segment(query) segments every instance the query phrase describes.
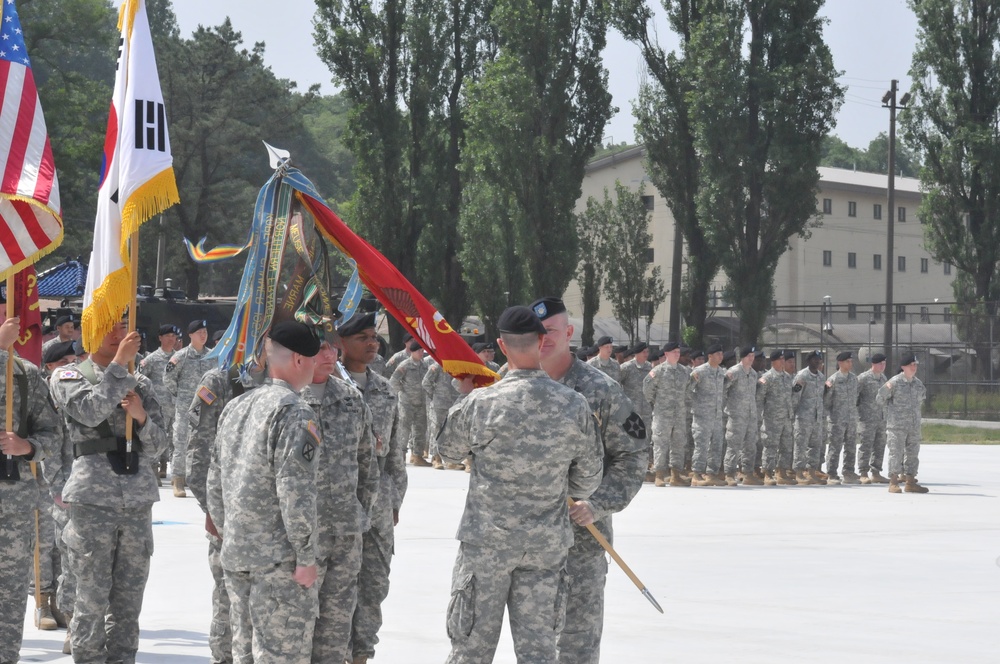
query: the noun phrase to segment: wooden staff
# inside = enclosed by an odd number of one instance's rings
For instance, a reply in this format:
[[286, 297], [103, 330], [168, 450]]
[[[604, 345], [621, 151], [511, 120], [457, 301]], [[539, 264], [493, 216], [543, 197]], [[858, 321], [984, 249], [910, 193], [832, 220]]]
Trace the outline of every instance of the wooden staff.
[[[127, 329], [128, 333], [134, 332], [136, 328], [137, 316], [136, 311], [137, 301], [138, 243], [138, 231], [129, 239], [130, 255], [130, 294]], [[126, 412], [125, 432], [126, 444], [126, 456], [125, 461], [126, 469], [129, 469], [133, 444], [133, 417]], [[129, 363], [128, 370], [131, 375], [135, 373], [135, 362], [134, 357]]]
[[[36, 604], [35, 613], [35, 625], [39, 627], [41, 616], [40, 559], [40, 538], [39, 512], [37, 504], [34, 510], [35, 536], [33, 557], [34, 575], [34, 592]], [[6, 349], [8, 353], [6, 367], [5, 432], [14, 432], [13, 412], [14, 380], [14, 365], [13, 356], [14, 352], [13, 345]], [[15, 291], [14, 282], [15, 278], [13, 274], [7, 277], [6, 284], [7, 308], [8, 318], [15, 310]], [[12, 455], [6, 455], [7, 476], [12, 476], [15, 462]], [[29, 464], [32, 475], [37, 481], [37, 463], [32, 460]]]
[[[607, 540], [593, 524], [586, 525], [586, 527], [592, 535], [605, 550], [614, 560], [650, 603], [662, 614], [664, 611], [646, 587], [623, 560]], [[566, 498], [570, 508], [575, 504], [572, 498]]]

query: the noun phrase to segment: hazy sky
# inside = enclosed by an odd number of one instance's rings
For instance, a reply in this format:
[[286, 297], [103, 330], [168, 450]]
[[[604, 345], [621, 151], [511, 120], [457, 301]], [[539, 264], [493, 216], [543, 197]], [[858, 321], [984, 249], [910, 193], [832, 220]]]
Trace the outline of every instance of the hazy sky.
[[[833, 53], [835, 65], [843, 74], [839, 81], [848, 89], [834, 132], [852, 146], [863, 147], [881, 131], [887, 131], [889, 113], [881, 107], [880, 99], [893, 78], [899, 79], [901, 92], [909, 88], [908, 72], [917, 29], [915, 19], [903, 0], [828, 0], [824, 11], [830, 21], [826, 28], [826, 37]], [[323, 93], [332, 93], [336, 90], [328, 70], [315, 54], [312, 36], [312, 22], [315, 4], [310, 0], [288, 0], [276, 3], [270, 0], [172, 0], [182, 33], [187, 36], [199, 25], [216, 26], [228, 16], [248, 46], [257, 41], [266, 42], [266, 61], [279, 77], [296, 80], [302, 89], [319, 82]], [[632, 101], [636, 96], [642, 70], [637, 48], [626, 42], [616, 33], [611, 33], [604, 56], [615, 106], [620, 110], [606, 129], [605, 140], [634, 142]], [[660, 36], [667, 47], [677, 44], [673, 34], [664, 27]]]

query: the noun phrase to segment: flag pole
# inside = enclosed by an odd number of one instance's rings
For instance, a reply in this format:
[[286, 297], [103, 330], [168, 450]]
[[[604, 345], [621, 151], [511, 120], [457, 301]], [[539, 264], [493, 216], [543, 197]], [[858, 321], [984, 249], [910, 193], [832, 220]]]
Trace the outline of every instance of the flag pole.
[[[136, 319], [138, 267], [138, 230], [129, 238], [130, 260], [130, 296], [128, 312], [127, 332], [132, 334], [136, 329]], [[126, 412], [125, 432], [126, 446], [126, 455], [125, 462], [127, 470], [129, 467], [133, 445], [133, 417]], [[129, 363], [128, 370], [131, 375], [135, 373], [135, 361], [134, 356]]]
[[[13, 421], [13, 369], [14, 365], [13, 358], [13, 344], [7, 349], [8, 355], [6, 365], [6, 378], [5, 421], [5, 431], [12, 432], [14, 428]], [[6, 280], [7, 318], [10, 318], [14, 308], [14, 274], [9, 274]], [[13, 456], [8, 454], [5, 459], [7, 476], [12, 476], [14, 463]]]

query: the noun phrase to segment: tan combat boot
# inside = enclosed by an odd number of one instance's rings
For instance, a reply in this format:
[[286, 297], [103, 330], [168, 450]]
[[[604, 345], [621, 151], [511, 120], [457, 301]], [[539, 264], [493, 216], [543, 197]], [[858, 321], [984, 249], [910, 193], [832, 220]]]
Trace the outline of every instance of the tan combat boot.
[[670, 468], [670, 477], [669, 482], [670, 486], [676, 486], [686, 487], [691, 486], [691, 479], [687, 479], [681, 474], [679, 470], [675, 468]]
[[352, 664], [367, 664], [368, 660], [368, 656], [357, 656], [353, 658]]
[[654, 485], [657, 487], [666, 487], [665, 472], [661, 470], [656, 470], [654, 477]]
[[929, 489], [917, 483], [916, 477], [912, 475], [905, 475], [905, 482], [904, 491], [910, 493], [928, 493]]
[[184, 478], [180, 477], [174, 477], [171, 482], [173, 489], [173, 495], [179, 498], [183, 498], [187, 497], [185, 490], [185, 482]]
[[794, 477], [784, 469], [778, 469], [772, 474], [776, 484], [780, 486], [788, 486], [797, 484]]
[[842, 483], [846, 485], [855, 485], [860, 484], [860, 477], [852, 471], [848, 470], [844, 470], [842, 478]]
[[878, 470], [873, 470], [871, 473], [871, 482], [874, 484], [885, 484], [890, 483], [890, 480], [882, 476]]
[[166, 478], [167, 466], [167, 462], [165, 459], [161, 459], [158, 464], [157, 477], [161, 479]]
[[410, 463], [415, 466], [420, 467], [430, 467], [431, 464], [426, 460], [423, 456], [415, 454], [410, 454]]
[[865, 485], [871, 484], [872, 480], [867, 472], [860, 473], [859, 480], [860, 484]]
[[432, 458], [432, 468], [439, 470], [444, 469], [444, 465], [442, 460], [439, 454], [435, 454]]
[[891, 493], [902, 493], [902, 490], [898, 482], [898, 476], [890, 473], [888, 480], [889, 485], [887, 490]]
[[729, 474], [725, 474], [725, 485], [732, 487], [736, 487], [739, 483], [736, 476]]
[[[71, 638], [71, 633], [69, 628], [67, 626], [66, 634], [62, 648], [62, 653], [68, 655], [72, 655]], [[71, 619], [73, 613], [68, 613], [67, 617]]]
[[655, 481], [655, 475], [651, 470], [647, 470], [646, 473], [644, 480], [645, 483], [654, 483]]
[[57, 629], [58, 625], [51, 611], [50, 604], [50, 593], [41, 593], [40, 598], [40, 603], [36, 608], [34, 616], [34, 621], [35, 627], [41, 630], [48, 631]]
[[808, 472], [811, 476], [813, 480], [813, 484], [820, 485], [827, 485], [827, 481], [829, 476], [821, 471], [817, 470], [810, 470], [806, 472]]
[[805, 486], [810, 485], [816, 484], [816, 482], [811, 474], [806, 470], [797, 470], [796, 473], [796, 481], [797, 485]]
[[743, 473], [743, 480], [742, 484], [745, 486], [764, 486], [762, 479], [758, 478], [756, 472], [751, 472], [749, 473]]
[[706, 476], [700, 473], [696, 472], [691, 472], [691, 486], [700, 487], [709, 486], [709, 481]]
[[764, 473], [764, 478], [763, 482], [765, 486], [775, 486], [778, 484], [776, 476], [775, 471], [771, 470], [765, 470]]
[[53, 616], [59, 628], [67, 628], [72, 613], [65, 613], [60, 610], [57, 604], [56, 593], [49, 594], [50, 600], [49, 605]]

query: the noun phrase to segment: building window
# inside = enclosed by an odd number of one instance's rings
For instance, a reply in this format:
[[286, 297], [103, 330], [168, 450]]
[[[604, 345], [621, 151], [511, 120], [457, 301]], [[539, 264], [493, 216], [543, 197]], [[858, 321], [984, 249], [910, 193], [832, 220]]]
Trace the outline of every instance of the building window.
[[823, 214], [832, 214], [832, 199], [824, 198], [822, 204]]
[[899, 322], [904, 322], [906, 319], [906, 305], [902, 304], [897, 304], [895, 308], [896, 308], [896, 317]]
[[897, 219], [901, 222], [906, 222], [906, 208], [901, 205], [898, 209], [898, 214]]
[[856, 253], [852, 252], [848, 252], [848, 268], [855, 269], [856, 267]]
[[929, 269], [929, 259], [925, 258], [920, 258], [920, 269], [921, 273], [928, 273]]
[[648, 247], [643, 251], [642, 255], [645, 263], [654, 263], [654, 247]]
[[645, 210], [650, 211], [654, 211], [654, 196], [650, 195], [643, 195], [642, 197], [642, 201]]
[[851, 200], [848, 204], [848, 217], [857, 217], [857, 203]]
[[882, 321], [882, 305], [876, 303], [873, 307], [873, 319], [876, 321]]
[[897, 256], [897, 272], [906, 272], [906, 256]]
[[920, 323], [930, 323], [930, 318], [929, 307], [921, 306], [920, 309]]
[[945, 262], [943, 265], [943, 274], [946, 275], [951, 275], [952, 269], [952, 267], [950, 263]]
[[823, 250], [823, 265], [828, 267], [832, 265], [832, 251], [828, 250]]
[[945, 323], [950, 323], [952, 319], [952, 314], [951, 307], [945, 306], [943, 313], [943, 319]]
[[857, 320], [857, 304], [848, 304], [848, 320]]
[[881, 254], [873, 254], [873, 270], [882, 270], [882, 258]]
[[882, 204], [873, 204], [873, 218], [876, 220], [882, 220]]

